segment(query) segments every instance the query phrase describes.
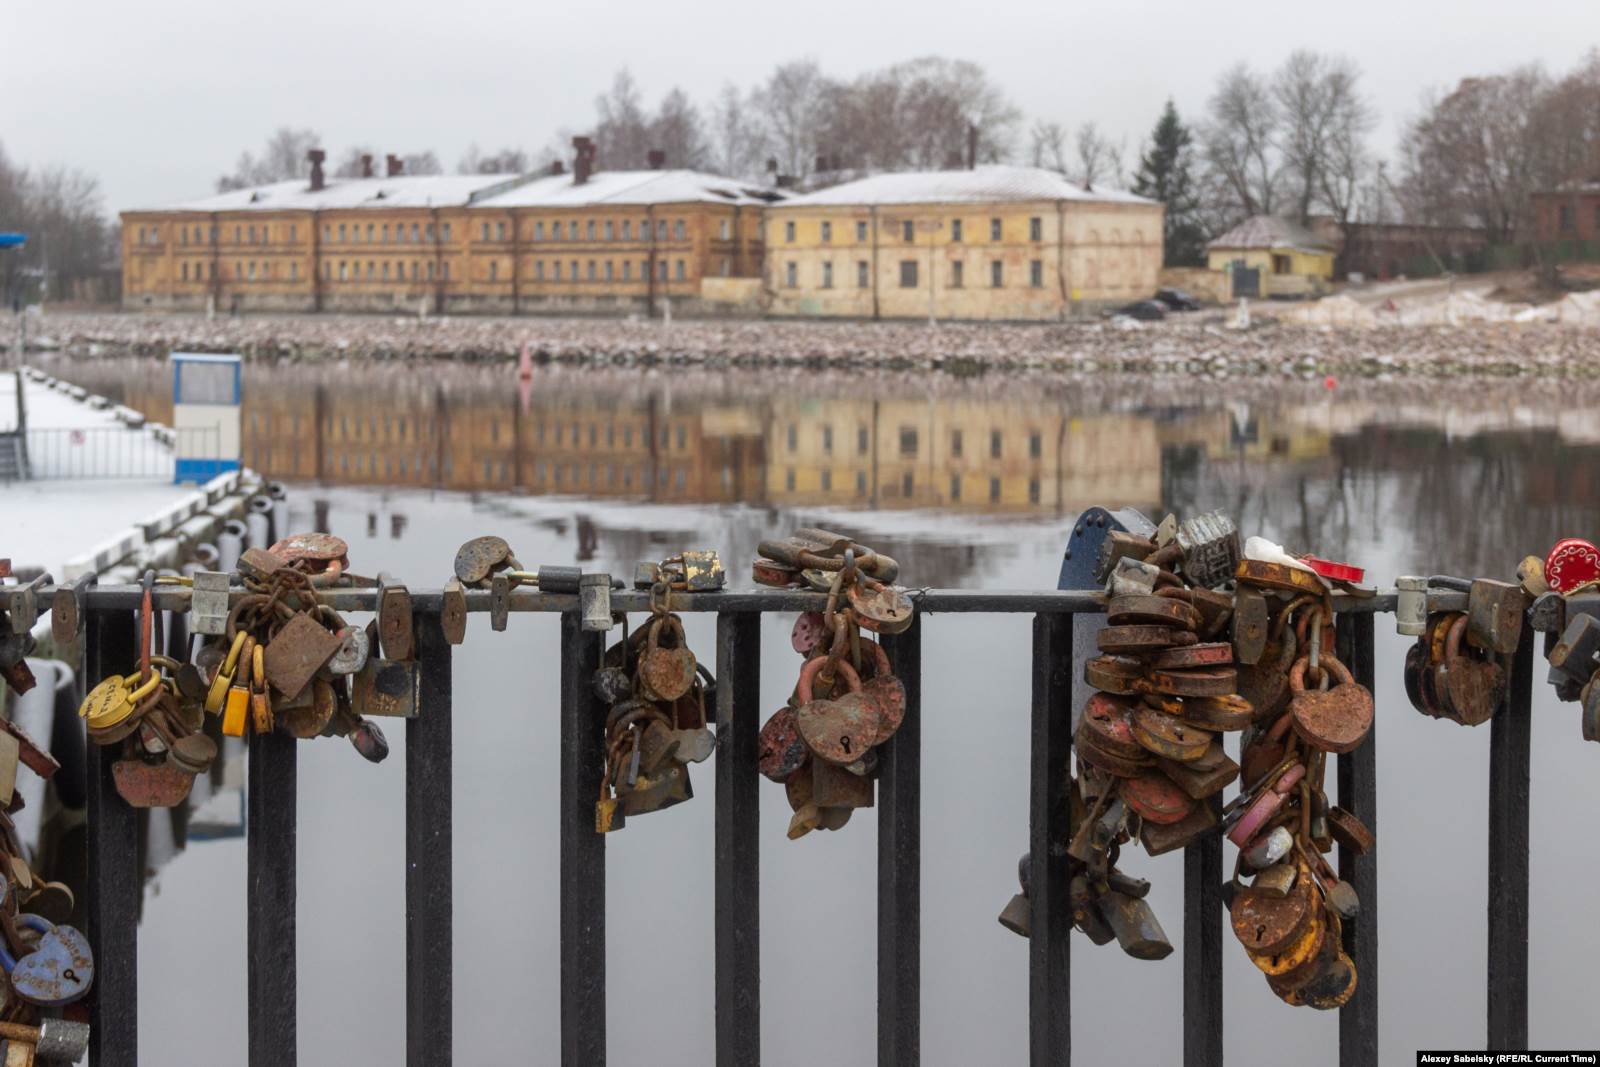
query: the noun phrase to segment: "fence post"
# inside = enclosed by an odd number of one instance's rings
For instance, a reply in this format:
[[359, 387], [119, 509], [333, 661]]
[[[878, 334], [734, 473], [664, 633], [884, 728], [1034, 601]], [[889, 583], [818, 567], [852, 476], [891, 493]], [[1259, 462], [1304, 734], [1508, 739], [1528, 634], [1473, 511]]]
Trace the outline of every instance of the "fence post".
[[264, 735], [252, 731], [248, 745], [247, 836], [247, 937], [248, 1059], [250, 1067], [294, 1067], [296, 1060], [296, 860], [297, 738], [279, 733]]
[[1531, 736], [1534, 634], [1526, 624], [1514, 659], [1506, 699], [1491, 721], [1489, 801], [1488, 876], [1487, 1042], [1489, 1051], [1526, 1050], [1528, 1037], [1529, 827]]
[[406, 760], [407, 1062], [410, 1067], [448, 1067], [453, 1058], [453, 867], [452, 862], [453, 650], [444, 637], [437, 614], [418, 614], [413, 618], [421, 673], [419, 715], [406, 721]]
[[879, 749], [878, 824], [878, 1062], [881, 1067], [916, 1067], [920, 1062], [920, 845], [921, 628], [923, 613], [918, 611], [907, 631], [886, 637], [884, 643], [895, 674], [905, 686], [906, 705], [903, 723], [892, 739]]
[[760, 710], [760, 613], [719, 613], [717, 621], [715, 868], [715, 976], [716, 1056], [718, 1067], [740, 1067], [760, 1063], [759, 816], [757, 757]]
[[590, 681], [600, 664], [603, 635], [584, 632], [576, 612], [561, 613], [560, 884], [560, 960], [561, 1062], [564, 1067], [604, 1067], [606, 1060], [605, 835], [595, 832], [595, 810], [604, 768], [604, 736]]
[[[1360, 900], [1360, 915], [1343, 926], [1344, 947], [1357, 967], [1358, 985], [1349, 1002], [1340, 1011], [1340, 1067], [1377, 1067], [1379, 1060], [1378, 851], [1375, 845], [1366, 855], [1358, 858], [1342, 846], [1338, 850], [1339, 879], [1350, 882]], [[1337, 758], [1338, 803], [1357, 817], [1376, 835], [1378, 828], [1376, 793], [1376, 715], [1373, 729], [1359, 748]], [[1375, 676], [1375, 619], [1372, 613], [1342, 613], [1337, 618], [1337, 655], [1348, 665], [1356, 682], [1372, 690]]]
[[[134, 1067], [138, 1063], [137, 1002], [137, 933], [143, 886], [137, 814], [116, 792], [111, 769], [116, 753], [104, 746], [88, 744], [88, 935], [96, 957], [96, 981], [90, 996], [91, 1041], [89, 1055], [96, 1067]], [[101, 681], [112, 667], [137, 660], [135, 619], [132, 611], [89, 611], [84, 648], [88, 688]]]
[[1071, 750], [1072, 667], [1074, 660], [1074, 615], [1038, 614], [1033, 620], [1032, 707], [1030, 770], [1030, 904], [1029, 1063], [1034, 1067], [1071, 1063], [1070, 986], [1070, 939], [1072, 924], [1067, 898], [1067, 860], [1065, 852], [1070, 820], [1068, 787]]
[[[1219, 833], [1208, 833], [1184, 849], [1185, 897], [1183, 940], [1184, 996], [1184, 1062], [1187, 1067], [1220, 1067], [1223, 1061], [1222, 882], [1222, 840]], [[1220, 796], [1201, 801], [1220, 815]]]

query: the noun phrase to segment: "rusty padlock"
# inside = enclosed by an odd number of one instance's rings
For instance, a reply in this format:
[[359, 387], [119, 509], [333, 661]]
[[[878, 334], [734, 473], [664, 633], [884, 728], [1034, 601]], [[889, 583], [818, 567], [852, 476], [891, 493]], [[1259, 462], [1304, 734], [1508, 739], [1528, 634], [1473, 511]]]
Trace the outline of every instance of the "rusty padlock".
[[1520, 640], [1528, 598], [1521, 586], [1482, 578], [1473, 581], [1468, 593], [1467, 637], [1472, 646], [1502, 655], [1514, 653]]
[[[651, 698], [668, 702], [675, 701], [689, 691], [695, 678], [697, 665], [694, 655], [687, 647], [682, 623], [675, 615], [668, 614], [661, 616], [650, 624], [646, 647], [638, 659], [637, 674], [641, 686]], [[672, 642], [663, 646], [662, 637], [666, 637]]]
[[1326, 686], [1330, 678], [1336, 683], [1329, 689], [1307, 690], [1305, 676], [1310, 661], [1306, 656], [1297, 661], [1290, 675], [1291, 700], [1290, 709], [1296, 733], [1311, 746], [1322, 751], [1341, 754], [1353, 751], [1365, 739], [1373, 723], [1374, 708], [1372, 695], [1365, 687], [1356, 683], [1349, 670], [1335, 657], [1325, 652], [1321, 656], [1322, 685]]
[[806, 744], [817, 758], [842, 766], [860, 759], [872, 746], [882, 727], [875, 704], [861, 698], [862, 684], [858, 674], [846, 661], [840, 660], [832, 666], [846, 682], [847, 692], [836, 698], [813, 699], [814, 684], [829, 661], [828, 657], [818, 657], [808, 661], [802, 669], [799, 682], [800, 707], [796, 715], [797, 727]]
[[1499, 662], [1473, 655], [1463, 645], [1463, 639], [1471, 627], [1468, 617], [1460, 615], [1452, 625], [1447, 636], [1445, 661], [1435, 674], [1435, 692], [1443, 696], [1445, 705], [1453, 718], [1464, 725], [1475, 726], [1491, 719], [1504, 696], [1507, 681], [1506, 674]]
[[282, 628], [266, 647], [264, 657], [266, 675], [272, 686], [288, 698], [298, 697], [316, 674], [341, 650], [343, 638], [304, 613], [297, 613]]

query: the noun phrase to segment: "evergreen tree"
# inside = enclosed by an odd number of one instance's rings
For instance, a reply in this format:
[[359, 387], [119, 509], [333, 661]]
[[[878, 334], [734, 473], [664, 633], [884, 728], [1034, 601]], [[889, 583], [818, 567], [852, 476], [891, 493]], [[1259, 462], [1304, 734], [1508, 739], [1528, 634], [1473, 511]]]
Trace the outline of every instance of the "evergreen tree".
[[1137, 194], [1160, 201], [1166, 205], [1164, 225], [1164, 262], [1170, 266], [1197, 266], [1205, 263], [1205, 234], [1198, 220], [1199, 203], [1192, 171], [1193, 154], [1191, 133], [1181, 120], [1170, 98], [1154, 129], [1149, 149], [1142, 153], [1132, 190]]

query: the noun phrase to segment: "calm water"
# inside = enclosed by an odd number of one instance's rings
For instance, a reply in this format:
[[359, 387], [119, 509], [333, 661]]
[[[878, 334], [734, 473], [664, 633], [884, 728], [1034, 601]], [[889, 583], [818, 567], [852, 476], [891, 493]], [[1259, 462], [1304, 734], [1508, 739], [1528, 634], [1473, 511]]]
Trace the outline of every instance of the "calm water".
[[[458, 543], [488, 531], [507, 536], [525, 564], [580, 562], [619, 573], [687, 546], [716, 547], [741, 585], [758, 538], [805, 523], [839, 525], [900, 558], [908, 585], [1052, 588], [1072, 518], [1089, 503], [1191, 513], [1221, 506], [1247, 531], [1364, 565], [1381, 580], [1427, 571], [1509, 576], [1519, 558], [1568, 533], [1600, 534], [1600, 423], [1587, 405], [1471, 387], [1442, 394], [1183, 382], [1074, 385], [1028, 380], [837, 380], [779, 375], [542, 375], [521, 387], [510, 370], [382, 366], [252, 369], [247, 373], [246, 463], [291, 483], [291, 527], [323, 527], [348, 538], [358, 572], [394, 571], [418, 588], [446, 578]], [[554, 1063], [558, 1028], [557, 621], [524, 615], [498, 635], [477, 615], [455, 660], [455, 1061], [470, 1064]], [[997, 926], [1027, 834], [1029, 619], [944, 616], [925, 625], [922, 1048], [930, 1066], [1026, 1061], [1027, 944]], [[1405, 641], [1380, 621], [1378, 699], [1383, 1062], [1411, 1062], [1414, 1048], [1483, 1045], [1488, 731], [1424, 719], [1407, 705], [1398, 677]], [[335, 739], [300, 749], [300, 1062], [387, 1065], [404, 1056], [403, 731], [392, 730], [389, 762], [373, 768]], [[789, 813], [778, 786], [762, 784], [762, 1028], [768, 1064], [874, 1064], [876, 821], [864, 812], [841, 832], [785, 841]], [[614, 1063], [703, 1064], [712, 1061], [712, 774], [696, 768], [697, 799], [608, 838], [608, 978]], [[244, 840], [228, 836], [191, 843], [150, 878], [141, 941], [141, 1054], [162, 1066], [244, 1062]], [[1590, 975], [1600, 939], [1586, 896], [1600, 869], [1588, 829], [1600, 749], [1582, 742], [1575, 705], [1559, 705], [1541, 683], [1534, 698], [1532, 1037], [1534, 1047], [1594, 1045]], [[1074, 1050], [1080, 1064], [1180, 1062], [1181, 951], [1154, 965], [1073, 938]], [[1280, 1005], [1231, 937], [1225, 939], [1227, 1060], [1233, 1064], [1336, 1063], [1337, 1018]], [[55, 372], [165, 418], [166, 375], [157, 363], [57, 363]], [[1130, 851], [1123, 867], [1155, 882], [1151, 903], [1181, 946], [1182, 861]], [[763, 626], [762, 716], [785, 700], [797, 668], [784, 616]], [[711, 658], [711, 620], [688, 617], [690, 645]]]

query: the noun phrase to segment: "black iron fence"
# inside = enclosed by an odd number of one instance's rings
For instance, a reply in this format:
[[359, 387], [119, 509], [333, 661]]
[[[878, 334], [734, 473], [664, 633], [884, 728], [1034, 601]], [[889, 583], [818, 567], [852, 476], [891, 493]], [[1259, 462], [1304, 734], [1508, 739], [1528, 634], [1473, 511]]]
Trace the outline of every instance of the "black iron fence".
[[[913, 627], [883, 641], [909, 698], [904, 725], [881, 751], [878, 803], [878, 1062], [886, 1067], [911, 1067], [920, 1062], [920, 633], [943, 613], [1033, 614], [1030, 821], [1032, 926], [1029, 995], [1030, 1064], [1070, 1063], [1070, 920], [1066, 882], [1067, 796], [1074, 684], [1074, 618], [1104, 612], [1105, 598], [1095, 591], [994, 592], [931, 590], [913, 594], [919, 610]], [[674, 596], [675, 611], [716, 613], [715, 1034], [717, 1067], [760, 1063], [759, 847], [758, 838], [759, 627], [762, 614], [822, 609], [822, 593], [766, 590]], [[560, 840], [560, 1062], [568, 1067], [600, 1067], [606, 1062], [606, 838], [593, 829], [603, 763], [602, 716], [588, 681], [600, 663], [605, 635], [582, 631], [575, 598], [519, 589], [511, 595], [511, 611], [559, 613], [561, 651]], [[436, 1067], [452, 1060], [452, 649], [439, 628], [441, 594], [413, 592], [422, 687], [420, 716], [406, 722], [406, 853], [407, 1064]], [[247, 866], [249, 1061], [252, 1067], [296, 1063], [296, 744], [286, 735], [256, 736], [249, 740]], [[1533, 638], [1525, 629], [1506, 700], [1491, 726], [1486, 1045], [1494, 1051], [1526, 1047], [1528, 1025], [1528, 814]], [[95, 1067], [121, 1067], [137, 1063], [137, 935], [140, 892], [134, 812], [114, 792], [109, 754], [93, 746], [89, 758], [89, 929], [99, 972], [91, 1009]], [[1189, 846], [1185, 859], [1183, 1058], [1192, 1067], [1223, 1063], [1222, 838], [1213, 834]], [[1360, 985], [1340, 1016], [1340, 1064], [1376, 1067], [1379, 1007], [1377, 849], [1356, 861], [1341, 847], [1337, 871], [1361, 896], [1362, 916], [1345, 926], [1346, 949], [1359, 967]], [[84, 593], [85, 675], [89, 684], [134, 662], [138, 587], [106, 587]], [[1394, 595], [1336, 600], [1338, 655], [1369, 689], [1374, 682], [1374, 615], [1394, 610]], [[1359, 750], [1337, 758], [1337, 802], [1377, 830], [1376, 728]], [[336, 611], [372, 611], [373, 589], [328, 591]], [[188, 591], [162, 587], [156, 607], [177, 613], [187, 609]], [[616, 610], [647, 611], [647, 593], [616, 594]], [[468, 592], [468, 611], [490, 611], [489, 592]], [[1444, 594], [1436, 609], [1464, 608], [1465, 594]], [[553, 1062], [549, 1049], [533, 1049], [529, 1062]]]
[[221, 429], [205, 427], [163, 431], [159, 436], [147, 429], [116, 426], [79, 428], [29, 428], [17, 434], [19, 460], [14, 464], [0, 463], [0, 482], [15, 480], [64, 479], [171, 479], [175, 474], [175, 455], [207, 459], [220, 458]]

